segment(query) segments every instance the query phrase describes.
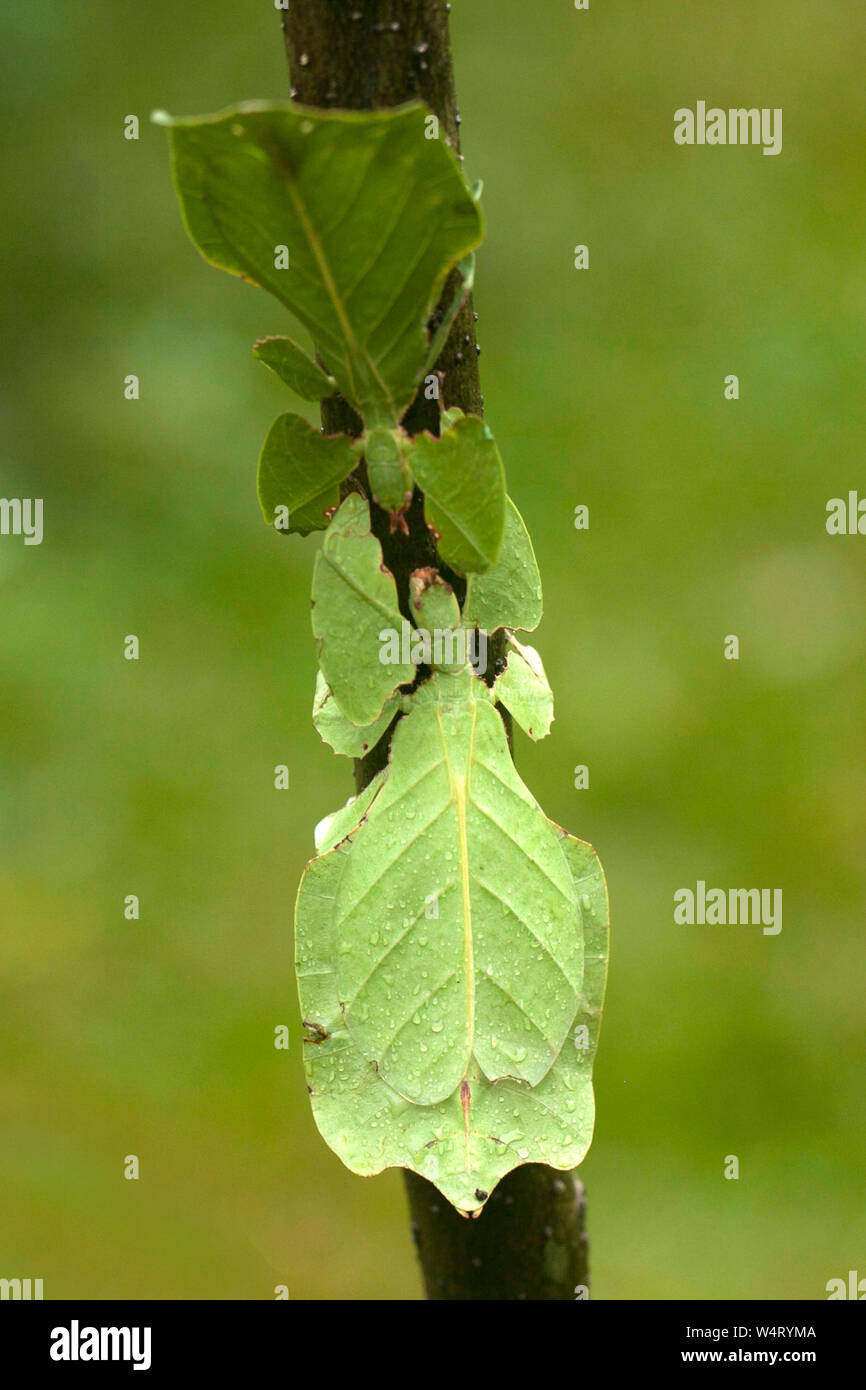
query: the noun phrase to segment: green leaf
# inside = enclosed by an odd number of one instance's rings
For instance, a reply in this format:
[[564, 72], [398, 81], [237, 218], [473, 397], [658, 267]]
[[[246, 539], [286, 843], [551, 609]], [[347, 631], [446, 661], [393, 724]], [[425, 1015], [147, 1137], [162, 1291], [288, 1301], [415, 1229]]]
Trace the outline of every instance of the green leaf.
[[381, 715], [373, 724], [360, 728], [351, 723], [341, 711], [321, 671], [317, 673], [316, 689], [312, 716], [314, 725], [324, 742], [328, 743], [337, 754], [359, 759], [376, 745], [398, 711], [400, 704], [400, 697], [396, 695], [387, 700]]
[[505, 532], [499, 561], [483, 574], [469, 575], [463, 613], [465, 622], [491, 632], [500, 627], [531, 631], [539, 625], [543, 610], [541, 581], [531, 540], [520, 513], [509, 496], [506, 505]]
[[[510, 1078], [490, 1083], [473, 1063], [467, 1076], [468, 1096], [462, 1086], [437, 1105], [416, 1105], [406, 1100], [370, 1065], [349, 1034], [342, 1014], [336, 971], [339, 945], [336, 928], [338, 905], [351, 861], [359, 854], [366, 823], [307, 867], [298, 896], [296, 920], [297, 973], [303, 1014], [316, 1038], [306, 1046], [306, 1065], [315, 1120], [324, 1138], [350, 1169], [366, 1176], [393, 1166], [407, 1167], [429, 1179], [455, 1207], [465, 1212], [478, 1211], [503, 1175], [523, 1163], [542, 1162], [561, 1170], [573, 1169], [583, 1158], [591, 1142], [594, 1120], [592, 1073], [604, 995], [608, 950], [607, 897], [603, 874], [594, 849], [545, 822], [563, 850], [577, 904], [576, 932], [584, 937], [584, 968], [581, 995], [565, 1041], [552, 1067], [534, 1088]], [[431, 936], [422, 967], [435, 963], [437, 919], [424, 923]], [[388, 782], [377, 787], [375, 804]]]
[[[350, 1037], [380, 1076], [409, 1101], [429, 1105], [446, 1099], [461, 1084], [473, 1059], [490, 1081], [507, 1076], [535, 1085], [553, 1064], [574, 1015], [582, 980], [582, 944], [575, 930], [576, 902], [561, 846], [513, 767], [503, 727], [485, 686], [466, 670], [452, 679], [433, 677], [397, 729], [392, 744], [390, 776], [370, 813], [343, 882], [337, 906], [338, 988]], [[426, 915], [432, 900], [439, 915], [432, 926]]]
[[315, 828], [314, 840], [317, 854], [325, 854], [343, 841], [352, 831], [356, 830], [364, 818], [369, 807], [381, 788], [387, 775], [387, 767], [375, 775], [367, 786], [358, 795], [351, 797], [343, 807], [322, 819]]
[[299, 396], [304, 400], [317, 401], [332, 396], [336, 390], [336, 381], [326, 373], [291, 339], [285, 336], [270, 336], [255, 342], [253, 349], [254, 356], [265, 364]]
[[535, 741], [547, 736], [553, 719], [553, 695], [539, 654], [533, 647], [521, 644], [508, 632], [509, 647], [506, 670], [494, 682], [494, 695], [506, 708], [524, 731]]
[[[189, 234], [207, 260], [272, 292], [308, 329], [341, 392], [368, 424], [396, 424], [411, 401], [425, 366], [428, 344], [425, 328], [450, 267], [469, 253], [482, 239], [482, 220], [453, 155], [441, 141], [425, 139], [425, 110], [420, 104], [377, 113], [319, 112], [282, 103], [251, 102], [213, 115], [184, 119], [158, 118], [169, 127], [175, 181]], [[277, 251], [288, 247], [288, 269]]]
[[[329, 523], [326, 513], [339, 505], [339, 484], [353, 469], [355, 460], [349, 436], [324, 436], [300, 416], [287, 412], [275, 420], [266, 438], [259, 460], [257, 486], [259, 499], [265, 520], [281, 529], [306, 535], [314, 530], [325, 529]], [[285, 524], [285, 508], [288, 512], [288, 524]]]
[[423, 434], [414, 438], [407, 462], [425, 497], [425, 518], [438, 536], [438, 549], [443, 560], [459, 573], [487, 570], [498, 558], [504, 535], [506, 503], [504, 470], [495, 441], [488, 427], [478, 417], [462, 416], [439, 437]]
[[382, 650], [381, 633], [385, 630], [400, 632], [403, 619], [399, 610], [395, 580], [383, 564], [381, 546], [370, 530], [369, 505], [358, 493], [351, 493], [342, 503], [327, 532], [315, 564], [312, 589], [312, 625], [319, 652], [319, 663], [323, 674], [343, 715], [361, 729], [380, 719], [385, 703], [397, 687], [414, 679], [415, 666], [403, 663], [385, 664], [379, 659]]
[[461, 618], [460, 608], [452, 587], [441, 578], [435, 569], [425, 567], [412, 572], [409, 578], [412, 611], [416, 626], [429, 632], [455, 630], [460, 626]]
[[408, 437], [401, 432], [374, 426], [355, 447], [363, 449], [370, 492], [379, 506], [393, 514], [401, 512], [407, 508], [412, 496], [412, 481], [403, 458], [404, 451], [408, 446]]
[[474, 251], [458, 264], [460, 283], [454, 296], [447, 308], [430, 342], [424, 370], [425, 375], [432, 370], [445, 346], [455, 319], [467, 297], [471, 293], [474, 282], [475, 270], [475, 256]]

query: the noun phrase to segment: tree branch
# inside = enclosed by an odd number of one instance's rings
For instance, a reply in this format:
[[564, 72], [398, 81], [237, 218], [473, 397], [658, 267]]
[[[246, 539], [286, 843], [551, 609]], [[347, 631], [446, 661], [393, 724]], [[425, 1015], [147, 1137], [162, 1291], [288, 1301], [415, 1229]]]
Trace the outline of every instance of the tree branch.
[[[413, 1233], [423, 1271], [427, 1297], [435, 1300], [574, 1299], [577, 1286], [588, 1286], [583, 1187], [572, 1176], [541, 1165], [523, 1165], [502, 1179], [476, 1221], [461, 1217], [428, 1181], [405, 1170]], [[439, 118], [442, 137], [459, 156], [459, 120], [452, 67], [447, 4], [441, 0], [291, 0], [291, 8], [281, 13], [294, 100], [314, 107], [369, 110], [422, 99]], [[476, 320], [470, 299], [463, 305], [438, 362], [444, 404], [479, 416], [483, 411], [475, 333]], [[450, 576], [436, 556], [434, 542], [423, 518], [423, 500], [417, 492], [407, 516], [409, 535], [391, 534], [385, 514], [371, 505], [373, 528], [401, 593], [407, 593], [411, 570], [433, 564], [447, 573], [462, 601], [465, 586], [459, 576]], [[336, 397], [321, 404], [325, 432], [360, 434], [360, 421], [344, 400]], [[439, 403], [417, 398], [402, 423], [409, 432], [439, 431]], [[357, 789], [362, 789], [388, 760], [389, 735], [355, 766]], [[443, 291], [442, 304], [451, 303], [458, 284], [456, 270]], [[491, 649], [491, 680], [499, 653]]]

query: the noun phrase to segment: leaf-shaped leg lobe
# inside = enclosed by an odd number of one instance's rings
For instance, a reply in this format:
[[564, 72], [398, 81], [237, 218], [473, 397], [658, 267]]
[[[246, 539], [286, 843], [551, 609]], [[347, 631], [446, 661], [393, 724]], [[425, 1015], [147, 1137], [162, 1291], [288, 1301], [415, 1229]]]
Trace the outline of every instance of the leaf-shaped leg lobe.
[[413, 679], [415, 667], [410, 663], [382, 664], [382, 632], [400, 631], [403, 619], [398, 606], [396, 583], [391, 573], [384, 567], [380, 542], [371, 534], [369, 505], [354, 491], [345, 498], [331, 523], [314, 567], [312, 625], [318, 648], [321, 671], [344, 718], [361, 728], [377, 722], [396, 687]]

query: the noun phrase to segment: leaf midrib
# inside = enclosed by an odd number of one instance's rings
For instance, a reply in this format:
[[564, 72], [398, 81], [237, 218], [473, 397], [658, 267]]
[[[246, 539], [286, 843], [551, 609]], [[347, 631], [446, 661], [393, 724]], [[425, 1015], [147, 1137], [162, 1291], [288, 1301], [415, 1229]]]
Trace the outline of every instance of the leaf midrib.
[[467, 1031], [467, 1054], [470, 1059], [474, 1052], [475, 1028], [475, 981], [471, 894], [466, 811], [474, 748], [474, 740], [477, 721], [477, 706], [473, 700], [472, 717], [465, 777], [457, 772], [451, 761], [443, 724], [441, 705], [436, 705], [436, 718], [457, 819], [462, 904], [463, 910], [463, 961], [466, 985]]

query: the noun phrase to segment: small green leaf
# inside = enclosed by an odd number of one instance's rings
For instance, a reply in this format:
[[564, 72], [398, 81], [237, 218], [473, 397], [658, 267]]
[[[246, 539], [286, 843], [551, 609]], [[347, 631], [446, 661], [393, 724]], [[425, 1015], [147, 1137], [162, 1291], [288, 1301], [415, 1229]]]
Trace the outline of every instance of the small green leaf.
[[400, 696], [393, 696], [387, 701], [379, 718], [373, 724], [360, 728], [351, 723], [341, 711], [321, 671], [317, 673], [316, 689], [312, 716], [314, 725], [324, 742], [328, 743], [337, 754], [358, 759], [376, 745], [399, 709]]
[[189, 234], [207, 260], [270, 291], [307, 327], [339, 389], [368, 424], [395, 425], [410, 403], [425, 366], [428, 348], [426, 327], [449, 269], [481, 241], [482, 220], [453, 155], [442, 141], [425, 139], [426, 110], [418, 104], [376, 113], [320, 112], [283, 103], [250, 102], [220, 113], [189, 119], [162, 118], [169, 125], [174, 177]]
[[265, 364], [299, 396], [306, 401], [316, 401], [332, 396], [336, 390], [336, 381], [326, 373], [291, 339], [285, 336], [271, 336], [257, 341], [253, 348], [253, 355]]
[[475, 267], [475, 256], [474, 252], [458, 263], [460, 282], [457, 290], [430, 342], [425, 367], [425, 374], [432, 370], [445, 346], [455, 319], [467, 297], [471, 292], [474, 283]]
[[314, 567], [312, 625], [318, 648], [320, 668], [343, 715], [360, 729], [378, 721], [385, 704], [397, 686], [412, 680], [416, 670], [410, 663], [384, 664], [379, 657], [383, 649], [380, 637], [383, 630], [400, 632], [403, 619], [398, 606], [396, 585], [392, 574], [384, 567], [381, 546], [370, 530], [369, 505], [358, 493], [351, 493], [342, 503], [327, 532]]
[[416, 627], [432, 632], [442, 632], [458, 629], [461, 619], [460, 609], [453, 589], [438, 574], [435, 569], [423, 568], [412, 572], [410, 579], [411, 605]]
[[469, 575], [463, 611], [464, 621], [490, 632], [501, 627], [530, 631], [537, 627], [543, 613], [542, 586], [532, 543], [519, 511], [509, 496], [506, 506], [505, 532], [499, 561], [483, 574]]
[[495, 441], [488, 427], [478, 417], [462, 416], [438, 438], [428, 434], [417, 435], [408, 456], [409, 467], [425, 495], [425, 517], [438, 536], [438, 549], [443, 560], [459, 573], [487, 570], [498, 558], [504, 535], [506, 502], [504, 470]]
[[533, 647], [521, 644], [508, 632], [509, 649], [506, 669], [494, 682], [494, 694], [534, 742], [548, 735], [553, 718], [553, 695], [539, 654]]
[[[300, 416], [287, 412], [275, 420], [267, 436], [259, 458], [257, 487], [260, 504], [266, 521], [277, 524], [278, 528], [305, 535], [328, 526], [328, 511], [336, 508], [339, 502], [339, 485], [356, 464], [349, 436], [324, 436]], [[286, 508], [288, 512], [288, 524], [284, 524]]]
[[378, 505], [393, 514], [401, 511], [407, 507], [412, 495], [412, 484], [410, 475], [403, 459], [404, 448], [408, 446], [408, 436], [404, 436], [402, 431], [389, 430], [382, 427], [375, 427], [366, 433], [359, 446], [363, 448], [370, 491]]

